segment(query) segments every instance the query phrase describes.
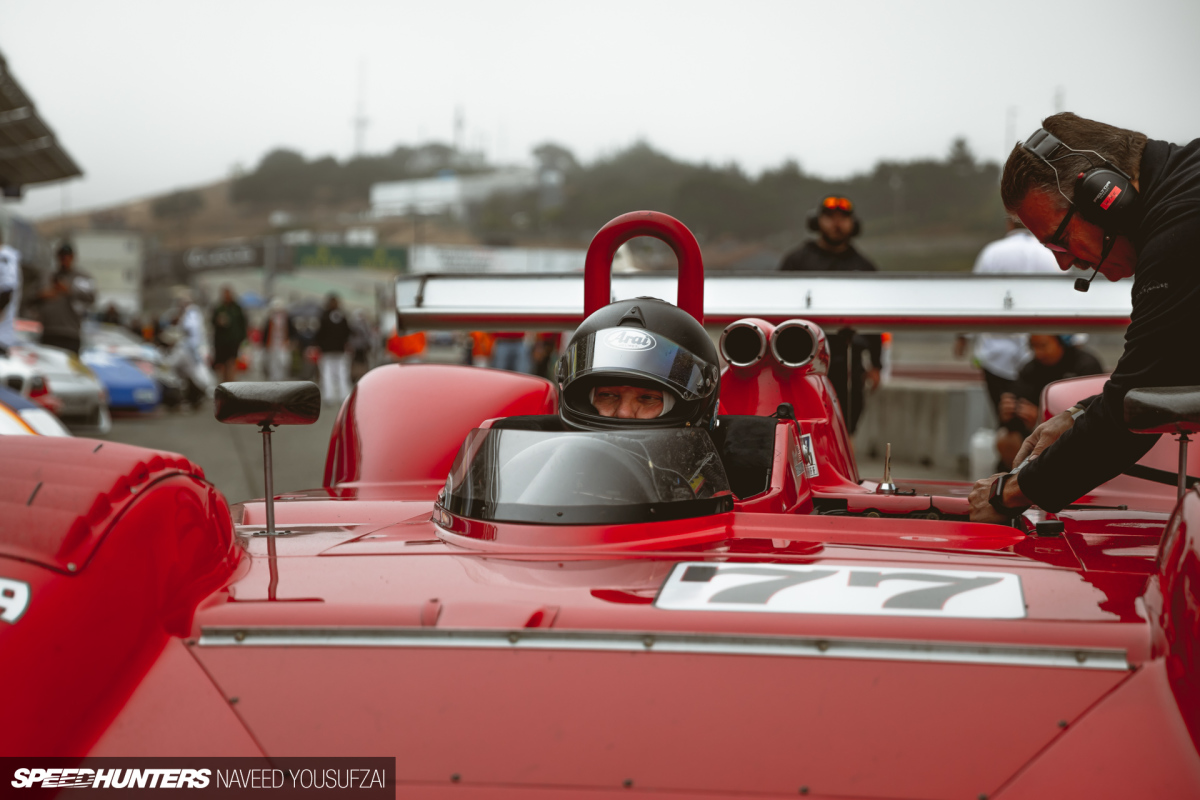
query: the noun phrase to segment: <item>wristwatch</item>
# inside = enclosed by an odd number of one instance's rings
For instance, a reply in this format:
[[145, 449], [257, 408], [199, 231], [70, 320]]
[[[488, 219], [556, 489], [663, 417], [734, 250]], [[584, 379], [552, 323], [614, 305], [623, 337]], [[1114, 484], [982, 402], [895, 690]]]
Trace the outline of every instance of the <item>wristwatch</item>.
[[1028, 507], [1013, 508], [1005, 505], [1003, 497], [1004, 489], [1008, 481], [1016, 476], [1015, 471], [999, 475], [989, 489], [988, 502], [996, 511], [1005, 516], [1011, 518], [1019, 517]]

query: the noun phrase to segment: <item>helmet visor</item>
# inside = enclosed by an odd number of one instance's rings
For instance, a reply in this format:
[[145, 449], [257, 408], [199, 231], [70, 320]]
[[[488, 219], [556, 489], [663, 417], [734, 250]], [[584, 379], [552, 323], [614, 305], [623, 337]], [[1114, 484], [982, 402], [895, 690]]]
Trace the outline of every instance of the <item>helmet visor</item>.
[[684, 401], [693, 401], [709, 396], [716, 387], [719, 374], [718, 367], [699, 358], [683, 347], [659, 334], [632, 327], [602, 329], [572, 342], [562, 358], [559, 377], [565, 387], [579, 378], [594, 374], [613, 374], [615, 381], [626, 374], [630, 379], [651, 378], [666, 385]]

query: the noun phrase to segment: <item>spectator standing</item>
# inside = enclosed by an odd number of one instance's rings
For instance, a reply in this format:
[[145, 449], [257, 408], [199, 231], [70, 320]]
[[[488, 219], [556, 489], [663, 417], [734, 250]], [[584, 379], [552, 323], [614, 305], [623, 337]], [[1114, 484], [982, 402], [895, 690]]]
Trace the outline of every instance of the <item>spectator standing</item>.
[[287, 381], [291, 373], [294, 346], [298, 339], [298, 332], [282, 298], [276, 298], [271, 301], [266, 320], [263, 325], [261, 337], [265, 359], [265, 370], [268, 381]]
[[531, 372], [532, 364], [529, 349], [525, 345], [525, 332], [497, 332], [492, 335], [494, 341], [491, 354], [490, 364], [491, 368], [527, 373]]
[[351, 336], [349, 341], [350, 359], [349, 369], [351, 382], [356, 383], [370, 368], [371, 351], [376, 335], [364, 310], [356, 309], [349, 316], [348, 320], [351, 331]]
[[14, 248], [4, 243], [0, 237], [0, 356], [7, 355], [9, 349], [16, 344], [14, 321], [21, 302], [21, 294], [22, 278], [20, 266], [20, 253]]
[[[782, 271], [840, 272], [845, 271], [877, 271], [877, 267], [852, 246], [851, 239], [861, 233], [861, 222], [855, 214], [853, 201], [843, 196], [829, 194], [808, 217], [807, 227], [818, 235], [785, 255], [780, 265]], [[835, 389], [849, 433], [854, 432], [864, 407], [866, 387], [873, 391], [879, 386], [882, 363], [882, 337], [878, 334], [861, 334], [844, 327], [831, 335], [826, 331], [830, 357], [828, 376]], [[863, 366], [864, 351], [870, 358], [870, 367]]]
[[321, 316], [314, 343], [320, 349], [319, 368], [322, 397], [325, 403], [331, 405], [340, 405], [350, 392], [348, 344], [352, 332], [346, 314], [341, 310], [338, 296], [334, 293], [330, 293], [327, 298], [325, 308]]
[[1099, 359], [1090, 351], [1072, 344], [1069, 336], [1032, 335], [1027, 338], [1033, 357], [1020, 368], [1017, 377], [1000, 397], [997, 410], [1001, 428], [997, 432], [997, 449], [1005, 469], [1011, 469], [1013, 460], [1021, 445], [1037, 424], [1038, 410], [1042, 391], [1049, 383], [1069, 378], [1099, 374], [1104, 371]]
[[38, 296], [39, 314], [43, 328], [41, 340], [43, 344], [62, 348], [78, 354], [81, 347], [81, 330], [82, 322], [95, 299], [94, 281], [88, 275], [74, 268], [74, 251], [70, 242], [63, 242], [56, 252], [59, 268], [52, 278], [51, 285]]
[[116, 305], [110, 302], [99, 319], [101, 323], [117, 325], [121, 325], [122, 321], [120, 312]]
[[[1017, 220], [1008, 216], [1006, 236], [985, 246], [977, 258], [973, 270], [974, 274], [1060, 274], [1056, 258]], [[1006, 335], [982, 334], [974, 338], [973, 359], [982, 371], [993, 409], [998, 415], [1001, 395], [1013, 392], [1020, 367], [1030, 356], [1027, 333]], [[965, 351], [969, 337], [959, 336], [956, 342], [955, 353], [960, 357]]]
[[207, 365], [209, 351], [203, 313], [193, 301], [191, 291], [186, 287], [178, 287], [174, 290], [176, 307], [165, 316], [167, 323], [161, 337], [171, 350], [167, 360], [187, 385], [184, 398], [194, 409], [199, 408], [212, 386], [212, 374]]
[[221, 288], [221, 303], [214, 308], [211, 317], [211, 322], [213, 333], [214, 369], [220, 382], [236, 380], [236, 363], [239, 350], [247, 335], [247, 325], [245, 315], [230, 286], [226, 285]]

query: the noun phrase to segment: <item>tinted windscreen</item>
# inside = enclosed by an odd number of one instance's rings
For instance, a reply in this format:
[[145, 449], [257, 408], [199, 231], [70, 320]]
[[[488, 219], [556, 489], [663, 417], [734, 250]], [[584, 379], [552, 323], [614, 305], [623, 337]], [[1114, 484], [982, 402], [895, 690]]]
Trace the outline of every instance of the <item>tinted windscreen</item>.
[[731, 510], [732, 497], [721, 461], [706, 430], [686, 429], [596, 433], [505, 430], [474, 430], [467, 437], [451, 471], [441, 503], [451, 513], [472, 519], [557, 524], [586, 524], [644, 522], [700, 516]]

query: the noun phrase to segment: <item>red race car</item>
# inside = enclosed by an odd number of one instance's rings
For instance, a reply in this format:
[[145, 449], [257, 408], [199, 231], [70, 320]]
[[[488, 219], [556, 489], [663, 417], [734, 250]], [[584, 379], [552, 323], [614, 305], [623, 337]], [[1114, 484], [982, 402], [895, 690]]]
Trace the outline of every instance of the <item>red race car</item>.
[[[862, 481], [827, 377], [824, 335], [812, 320], [733, 319], [721, 338], [724, 371], [691, 336], [704, 318], [704, 278], [697, 245], [685, 226], [664, 215], [637, 211], [605, 225], [588, 252], [583, 323], [559, 365], [559, 388], [538, 377], [467, 367], [398, 364], [370, 371], [341, 408], [328, 449], [323, 487], [229, 508], [195, 465], [176, 455], [87, 440], [6, 439], [0, 466], [0, 656], [6, 687], [0, 750], [6, 756], [395, 757], [398, 797], [587, 798], [623, 793], [664, 797], [1009, 798], [1200, 797], [1200, 495], [1156, 483], [1175, 481], [1175, 441], [1165, 436], [1136, 475], [1119, 478], [1058, 515], [1029, 511], [1009, 526], [967, 522], [966, 485]], [[617, 246], [637, 235], [659, 236], [680, 256], [678, 307], [645, 298], [611, 303], [610, 263]], [[226, 384], [217, 400], [218, 418], [262, 427], [315, 421], [320, 402], [312, 384]], [[1129, 413], [1141, 430], [1194, 432], [1200, 393], [1147, 393]], [[1093, 392], [1088, 379], [1052, 385], [1043, 404], [1050, 414]], [[629, 387], [657, 415], [605, 416], [600, 405]], [[473, 325], [525, 327], [502, 313]]]

